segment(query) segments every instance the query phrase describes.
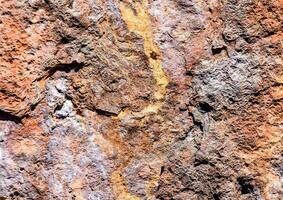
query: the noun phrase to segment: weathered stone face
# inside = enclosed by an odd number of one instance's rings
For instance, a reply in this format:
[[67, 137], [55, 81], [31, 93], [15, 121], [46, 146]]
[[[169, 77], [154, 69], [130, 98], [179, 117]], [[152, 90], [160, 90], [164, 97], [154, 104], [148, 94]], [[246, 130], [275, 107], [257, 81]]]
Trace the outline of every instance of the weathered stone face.
[[283, 85], [282, 42], [283, 2], [279, 0], [268, 1], [232, 0], [154, 0], [124, 1], [112, 0], [0, 0], [0, 199], [54, 199], [119, 200], [158, 199], [195, 200], [199, 199], [230, 200], [283, 200]]

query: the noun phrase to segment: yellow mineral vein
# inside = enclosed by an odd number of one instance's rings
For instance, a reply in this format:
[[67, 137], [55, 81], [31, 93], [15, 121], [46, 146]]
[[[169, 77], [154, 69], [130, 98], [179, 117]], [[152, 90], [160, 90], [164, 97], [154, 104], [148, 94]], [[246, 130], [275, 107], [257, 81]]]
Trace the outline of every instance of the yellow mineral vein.
[[111, 176], [111, 180], [112, 182], [115, 181], [115, 184], [113, 188], [114, 192], [116, 196], [117, 200], [140, 200], [140, 198], [134, 195], [133, 195], [129, 192], [124, 179], [122, 175], [123, 170], [125, 166], [120, 166]]
[[[149, 113], [157, 113], [162, 105], [162, 101], [166, 93], [166, 88], [169, 82], [163, 70], [160, 50], [154, 41], [154, 37], [152, 31], [151, 21], [150, 16], [147, 11], [148, 4], [147, 0], [143, 0], [141, 3], [137, 2], [133, 3], [133, 8], [128, 6], [124, 3], [120, 3], [119, 7], [121, 12], [122, 17], [126, 24], [129, 30], [141, 36], [144, 40], [144, 52], [149, 59], [149, 63], [152, 69], [153, 75], [156, 82], [156, 90], [154, 94], [156, 103], [146, 106], [142, 111], [135, 113], [131, 113], [137, 116], [143, 116]], [[121, 112], [118, 118], [122, 119], [127, 115], [127, 111], [123, 111], [125, 112]]]
[[[127, 110], [120, 112], [117, 118], [121, 120], [125, 118], [129, 114], [133, 115], [136, 117], [142, 117], [150, 113], [157, 113], [163, 104], [164, 97], [166, 93], [166, 88], [168, 84], [168, 80], [162, 68], [162, 61], [160, 58], [160, 50], [154, 41], [153, 36], [151, 23], [150, 16], [147, 11], [148, 4], [147, 0], [143, 0], [142, 2], [136, 2], [132, 3], [133, 8], [122, 2], [121, 2], [119, 6], [121, 13], [123, 19], [127, 25], [128, 29], [133, 32], [142, 37], [144, 41], [144, 52], [148, 58], [156, 84], [155, 92], [154, 94], [155, 102], [145, 107], [142, 111], [138, 112], [131, 112]], [[112, 173], [111, 178], [113, 189], [117, 199], [120, 200], [136, 200], [141, 199], [134, 195], [129, 192], [123, 177], [123, 171], [127, 164], [128, 163], [123, 163]], [[156, 184], [157, 181], [155, 177], [147, 186], [147, 191], [150, 191], [152, 187]]]
[[[120, 3], [119, 7], [123, 19], [127, 25], [128, 29], [133, 32], [139, 35], [143, 38], [144, 42], [144, 52], [148, 58], [150, 65], [152, 69], [153, 76], [156, 82], [156, 87], [154, 95], [155, 99], [155, 102], [145, 107], [142, 111], [138, 112], [130, 112], [127, 110], [120, 112], [117, 118], [121, 120], [125, 118], [129, 114], [133, 115], [136, 117], [142, 117], [150, 113], [157, 113], [162, 106], [164, 97], [166, 93], [166, 88], [169, 82], [163, 70], [162, 65], [161, 55], [159, 47], [155, 43], [153, 37], [150, 15], [148, 14], [147, 9], [148, 4], [147, 0], [143, 0], [140, 2], [133, 2], [132, 7], [122, 2]], [[113, 189], [117, 199], [120, 200], [136, 200], [141, 199], [134, 195], [129, 192], [124, 180], [123, 175], [123, 171], [127, 164], [128, 163], [124, 163], [120, 166], [112, 173], [111, 180], [113, 184]], [[147, 187], [147, 193], [150, 193], [151, 188], [155, 186], [157, 182], [157, 178], [155, 176], [152, 181], [150, 181]]]

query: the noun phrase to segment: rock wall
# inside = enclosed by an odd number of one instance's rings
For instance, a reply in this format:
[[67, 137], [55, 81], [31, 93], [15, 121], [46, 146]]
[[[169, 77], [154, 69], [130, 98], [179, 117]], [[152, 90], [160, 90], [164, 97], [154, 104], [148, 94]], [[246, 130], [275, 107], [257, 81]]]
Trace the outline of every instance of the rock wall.
[[0, 199], [73, 200], [272, 200], [283, 200], [283, 75], [282, 44], [283, 0], [0, 0]]

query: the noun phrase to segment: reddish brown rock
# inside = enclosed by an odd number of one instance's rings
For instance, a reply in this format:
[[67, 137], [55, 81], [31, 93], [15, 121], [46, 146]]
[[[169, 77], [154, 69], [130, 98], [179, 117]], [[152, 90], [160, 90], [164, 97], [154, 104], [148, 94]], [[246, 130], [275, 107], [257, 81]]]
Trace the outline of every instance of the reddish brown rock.
[[232, 0], [175, 0], [143, 0], [137, 1], [95, 0], [0, 0], [0, 156], [0, 199], [39, 199], [118, 200], [157, 199], [195, 200], [199, 199], [230, 200], [281, 200], [283, 196], [283, 139], [283, 89], [282, 38], [283, 2], [279, 0], [268, 1]]

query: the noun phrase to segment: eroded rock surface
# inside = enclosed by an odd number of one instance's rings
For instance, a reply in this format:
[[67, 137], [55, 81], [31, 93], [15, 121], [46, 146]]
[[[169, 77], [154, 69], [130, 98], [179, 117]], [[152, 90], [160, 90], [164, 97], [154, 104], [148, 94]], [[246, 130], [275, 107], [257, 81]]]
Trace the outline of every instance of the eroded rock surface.
[[141, 200], [145, 199], [178, 200], [283, 200], [283, 82], [282, 43], [283, 1], [277, 0], [128, 0], [0, 0], [0, 146], [0, 199]]

